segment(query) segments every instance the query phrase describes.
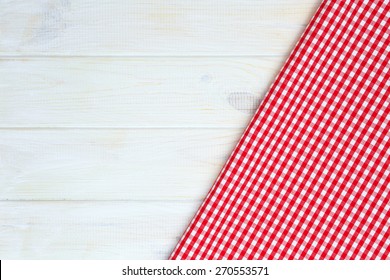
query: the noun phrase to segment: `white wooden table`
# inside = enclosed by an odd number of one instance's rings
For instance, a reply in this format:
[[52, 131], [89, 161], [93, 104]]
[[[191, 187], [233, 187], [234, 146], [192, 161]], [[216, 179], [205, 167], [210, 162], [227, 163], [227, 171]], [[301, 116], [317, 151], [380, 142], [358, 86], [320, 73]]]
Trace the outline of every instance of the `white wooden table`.
[[167, 258], [215, 179], [257, 106], [318, 5], [319, 0], [85, 0], [0, 0], [0, 259], [162, 259]]

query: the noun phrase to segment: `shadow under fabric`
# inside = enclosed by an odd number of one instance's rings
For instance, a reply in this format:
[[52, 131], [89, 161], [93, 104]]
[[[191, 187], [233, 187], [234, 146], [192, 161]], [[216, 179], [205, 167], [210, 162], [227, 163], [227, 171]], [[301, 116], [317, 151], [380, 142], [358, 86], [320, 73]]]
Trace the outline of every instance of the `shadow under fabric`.
[[390, 259], [390, 251], [390, 73], [390, 1], [372, 0], [325, 0], [321, 4], [254, 116], [194, 218], [169, 259]]

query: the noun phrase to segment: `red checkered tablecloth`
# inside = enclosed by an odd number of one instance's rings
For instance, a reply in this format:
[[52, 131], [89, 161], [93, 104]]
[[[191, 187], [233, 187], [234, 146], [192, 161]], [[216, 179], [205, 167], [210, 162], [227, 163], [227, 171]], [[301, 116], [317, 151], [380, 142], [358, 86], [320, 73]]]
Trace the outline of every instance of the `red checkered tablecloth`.
[[390, 72], [390, 1], [347, 0], [343, 1], [325, 0], [321, 4], [260, 106], [206, 198], [172, 254], [170, 259], [390, 259]]

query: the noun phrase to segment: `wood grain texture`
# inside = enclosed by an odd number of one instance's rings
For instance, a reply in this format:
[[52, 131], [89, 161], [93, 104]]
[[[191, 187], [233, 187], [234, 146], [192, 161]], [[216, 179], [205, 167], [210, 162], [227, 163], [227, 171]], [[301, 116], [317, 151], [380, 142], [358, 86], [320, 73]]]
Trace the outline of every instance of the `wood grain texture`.
[[198, 208], [200, 201], [192, 202], [182, 202], [178, 201], [170, 202], [123, 202], [119, 201], [101, 202], [4, 202], [0, 203], [0, 259], [167, 259], [186, 227], [193, 214], [194, 209]]
[[283, 55], [291, 48], [319, 4], [319, 0], [219, 0], [215, 1], [203, 0], [194, 1], [188, 0], [171, 0], [167, 1], [139, 0], [130, 1], [124, 0], [41, 0], [37, 1], [3, 0], [0, 4], [0, 55], [7, 55], [153, 55]]
[[321, 0], [110, 0], [0, 0], [0, 259], [166, 259], [186, 227], [231, 152], [260, 101]]
[[0, 131], [0, 200], [130, 200], [153, 200], [202, 199], [210, 188], [242, 132], [241, 129], [84, 129], [53, 130], [41, 129], [4, 130]]
[[0, 59], [0, 127], [173, 127], [239, 127], [244, 128], [249, 120], [279, 69], [283, 61], [283, 57], [271, 58], [255, 58], [80, 58]]

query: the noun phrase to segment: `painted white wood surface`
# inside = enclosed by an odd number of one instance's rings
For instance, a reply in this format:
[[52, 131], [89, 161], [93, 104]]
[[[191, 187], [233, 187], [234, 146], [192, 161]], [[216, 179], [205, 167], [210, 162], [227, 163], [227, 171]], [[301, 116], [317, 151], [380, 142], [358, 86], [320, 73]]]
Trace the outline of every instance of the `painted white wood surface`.
[[259, 102], [319, 3], [319, 0], [167, 0], [112, 0], [40, 0], [34, 1], [0, 0], [0, 259], [159, 259], [167, 257], [212, 184]]
[[0, 165], [0, 200], [145, 200], [201, 200], [207, 193], [241, 135], [241, 129], [196, 129], [26, 129], [0, 130], [0, 154], [2, 159]]
[[0, 127], [125, 127], [129, 128], [140, 127], [213, 127], [244, 128], [283, 62], [283, 57], [220, 58], [89, 58], [72, 57], [64, 58], [0, 59], [1, 94], [0, 99]]
[[6, 55], [119, 55], [260, 55], [283, 55], [292, 45], [304, 28], [318, 4], [319, 0], [172, 0], [165, 1], [143, 0], [39, 0], [32, 1], [18, 0], [10, 1], [2, 0], [0, 4], [0, 37], [0, 53]]
[[32, 201], [20, 203], [1, 201], [0, 206], [0, 257], [10, 259], [145, 259], [166, 259], [175, 246], [193, 214], [193, 210], [199, 207], [201, 201], [183, 202], [179, 201], [161, 202], [135, 201], [108, 201], [70, 202], [52, 201], [38, 202]]

